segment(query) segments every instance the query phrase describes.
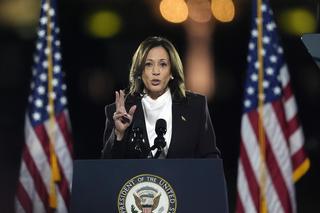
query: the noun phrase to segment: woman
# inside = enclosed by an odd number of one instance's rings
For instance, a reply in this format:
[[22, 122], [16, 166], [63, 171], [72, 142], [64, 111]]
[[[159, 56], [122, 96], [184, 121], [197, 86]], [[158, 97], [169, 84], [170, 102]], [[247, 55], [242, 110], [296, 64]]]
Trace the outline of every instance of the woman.
[[[159, 37], [150, 37], [141, 43], [133, 56], [129, 79], [130, 84], [127, 92], [121, 91], [115, 91], [115, 103], [105, 107], [106, 116], [106, 126], [104, 136], [104, 144], [102, 152], [102, 158], [152, 158], [156, 156], [160, 158], [198, 158], [219, 157], [219, 152], [216, 147], [215, 136], [207, 106], [206, 98], [204, 96], [185, 91], [183, 68], [180, 58], [174, 46], [167, 39]], [[156, 122], [160, 118], [165, 120], [168, 129], [164, 135], [165, 142], [163, 151], [156, 149], [151, 150], [150, 147], [154, 149], [154, 142], [157, 137], [155, 130]]]

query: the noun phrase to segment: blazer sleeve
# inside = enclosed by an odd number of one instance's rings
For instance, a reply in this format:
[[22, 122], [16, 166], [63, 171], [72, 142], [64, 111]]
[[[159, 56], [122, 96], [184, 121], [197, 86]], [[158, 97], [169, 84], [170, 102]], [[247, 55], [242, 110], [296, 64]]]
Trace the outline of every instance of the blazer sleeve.
[[217, 147], [216, 144], [216, 138], [213, 126], [211, 120], [207, 104], [207, 100], [204, 96], [201, 106], [201, 117], [202, 115], [201, 122], [201, 126], [199, 136], [199, 142], [196, 149], [196, 157], [199, 158], [219, 158], [220, 156], [220, 152]]
[[105, 107], [105, 111], [106, 119], [105, 128], [103, 138], [103, 148], [101, 152], [101, 158], [123, 158], [125, 151], [125, 140], [126, 136], [122, 141], [117, 141], [115, 135], [114, 131], [114, 127], [113, 114], [115, 110], [113, 106], [109, 105]]

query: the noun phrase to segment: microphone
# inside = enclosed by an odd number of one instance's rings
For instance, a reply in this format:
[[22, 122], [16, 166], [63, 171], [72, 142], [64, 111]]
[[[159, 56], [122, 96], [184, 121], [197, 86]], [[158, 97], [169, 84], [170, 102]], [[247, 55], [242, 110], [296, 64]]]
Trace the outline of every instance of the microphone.
[[164, 134], [166, 133], [167, 129], [166, 121], [163, 119], [158, 119], [156, 122], [156, 124], [155, 131], [157, 135], [163, 137]]
[[154, 141], [154, 145], [151, 148], [151, 150], [153, 150], [157, 148], [157, 151], [154, 157], [155, 158], [159, 158], [160, 155], [163, 151], [166, 145], [166, 142], [164, 136], [167, 130], [167, 128], [166, 121], [163, 119], [158, 119], [156, 122], [155, 131], [157, 135], [157, 136]]

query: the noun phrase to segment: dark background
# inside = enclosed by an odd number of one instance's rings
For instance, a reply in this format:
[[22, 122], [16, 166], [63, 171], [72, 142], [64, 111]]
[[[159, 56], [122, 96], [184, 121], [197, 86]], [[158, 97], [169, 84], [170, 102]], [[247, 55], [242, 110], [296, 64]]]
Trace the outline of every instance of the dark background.
[[[63, 69], [66, 74], [67, 92], [74, 144], [75, 159], [94, 159], [99, 158], [105, 119], [103, 106], [114, 101], [113, 91], [126, 88], [128, 81], [128, 72], [132, 55], [140, 42], [150, 35], [160, 35], [166, 37], [174, 43], [184, 62], [186, 46], [185, 30], [181, 24], [171, 24], [158, 16], [148, 0], [70, 0], [58, 2], [58, 11], [61, 33]], [[228, 186], [230, 212], [234, 212], [235, 206], [237, 166], [239, 153], [240, 131], [243, 86], [246, 69], [247, 46], [250, 34], [251, 1], [247, 0], [236, 1], [236, 17], [231, 23], [220, 23], [213, 18], [212, 25], [214, 29], [213, 38], [211, 49], [215, 62], [216, 89], [215, 93], [209, 100], [209, 107], [217, 138], [217, 145], [221, 150], [224, 161], [224, 168]], [[23, 138], [24, 119], [27, 102], [37, 27], [33, 26], [18, 28], [0, 21], [0, 92], [1, 96], [0, 113], [0, 212], [11, 212], [13, 208], [15, 188], [18, 176]], [[295, 92], [301, 121], [306, 138], [305, 147], [311, 161], [311, 170], [296, 184], [298, 212], [320, 212], [319, 196], [320, 188], [320, 170], [319, 166], [320, 158], [320, 128], [317, 124], [320, 118], [320, 71], [313, 62], [302, 43], [299, 36], [286, 33], [280, 27], [279, 31], [288, 65], [294, 92]], [[117, 12], [122, 18], [123, 26], [120, 32], [112, 38], [95, 38], [86, 33], [84, 24], [89, 13], [98, 9], [109, 9]], [[310, 0], [301, 2], [297, 0], [271, 1], [275, 15], [276, 21], [280, 20], [281, 14], [288, 9], [297, 7], [307, 9], [317, 18], [317, 1]], [[20, 32], [28, 32], [26, 36]]]

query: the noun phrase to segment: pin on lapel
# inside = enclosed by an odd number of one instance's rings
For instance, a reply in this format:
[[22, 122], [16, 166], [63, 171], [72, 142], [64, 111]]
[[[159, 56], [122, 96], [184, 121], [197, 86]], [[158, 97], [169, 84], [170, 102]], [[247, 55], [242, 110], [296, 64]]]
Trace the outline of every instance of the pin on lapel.
[[185, 117], [182, 115], [181, 114], [181, 118], [183, 121], [187, 121]]

